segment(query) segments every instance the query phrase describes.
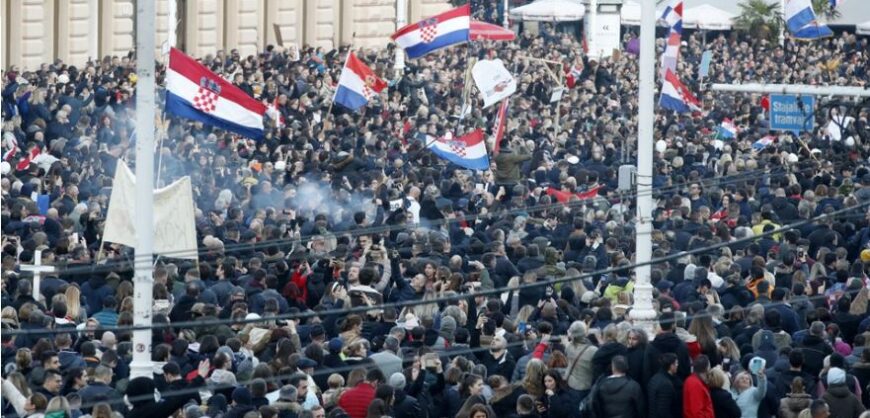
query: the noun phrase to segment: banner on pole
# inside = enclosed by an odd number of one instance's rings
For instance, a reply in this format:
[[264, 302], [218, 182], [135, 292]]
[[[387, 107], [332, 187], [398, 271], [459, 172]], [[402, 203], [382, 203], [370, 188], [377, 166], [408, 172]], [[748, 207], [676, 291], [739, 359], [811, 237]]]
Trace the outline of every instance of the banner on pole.
[[517, 88], [517, 82], [511, 74], [505, 67], [503, 63], [499, 58], [495, 60], [482, 60], [475, 64], [472, 70], [472, 76], [478, 89], [481, 93], [484, 103], [483, 109], [488, 107], [513, 94]]
[[[154, 252], [172, 258], [197, 259], [197, 246], [193, 197], [190, 177], [184, 177], [163, 188], [154, 191], [154, 229], [148, 233], [154, 233]], [[132, 247], [136, 246], [136, 230], [133, 222], [135, 207], [135, 175], [124, 162], [119, 161], [117, 167], [105, 223], [103, 240]]]

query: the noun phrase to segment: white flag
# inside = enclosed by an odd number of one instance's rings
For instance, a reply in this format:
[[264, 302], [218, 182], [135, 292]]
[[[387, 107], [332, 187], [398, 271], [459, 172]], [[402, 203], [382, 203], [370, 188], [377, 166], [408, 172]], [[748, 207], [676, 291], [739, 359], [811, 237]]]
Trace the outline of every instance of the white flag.
[[[150, 232], [154, 234], [154, 252], [172, 258], [197, 259], [197, 247], [193, 198], [192, 189], [189, 177], [184, 177], [163, 188], [154, 191], [154, 229]], [[118, 161], [102, 240], [132, 247], [136, 246], [136, 231], [133, 223], [135, 203], [135, 176], [124, 162]]]
[[513, 94], [517, 88], [517, 82], [511, 74], [505, 67], [503, 63], [499, 58], [495, 60], [482, 60], [477, 62], [472, 69], [472, 75], [476, 85], [482, 96], [484, 101], [484, 108], [488, 107]]

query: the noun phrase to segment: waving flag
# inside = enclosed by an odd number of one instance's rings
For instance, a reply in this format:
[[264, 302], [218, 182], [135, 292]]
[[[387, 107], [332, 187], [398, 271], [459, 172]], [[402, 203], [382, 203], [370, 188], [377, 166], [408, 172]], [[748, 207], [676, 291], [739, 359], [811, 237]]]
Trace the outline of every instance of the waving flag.
[[661, 69], [662, 76], [664, 76], [667, 70], [676, 72], [676, 66], [678, 61], [681, 43], [683, 4], [683, 0], [672, 0], [663, 13], [662, 19], [666, 22], [669, 28], [669, 33], [666, 42], [665, 50], [662, 56]]
[[752, 150], [760, 152], [768, 146], [774, 143], [776, 139], [773, 135], [768, 135], [761, 138], [752, 144]]
[[673, 110], [682, 113], [700, 109], [700, 102], [676, 76], [672, 71], [667, 70], [665, 76], [659, 104], [664, 108]]
[[718, 137], [728, 139], [733, 139], [737, 137], [738, 131], [737, 127], [734, 124], [731, 119], [725, 118], [721, 123], [717, 130]]
[[500, 144], [505, 132], [506, 126], [507, 112], [508, 104], [510, 99], [509, 98], [502, 101], [497, 116], [496, 127], [494, 135], [493, 156], [497, 156], [500, 151]]
[[682, 34], [682, 26], [683, 4], [683, 0], [672, 0], [668, 6], [663, 11], [661, 19], [665, 22], [670, 29]]
[[417, 58], [435, 50], [469, 41], [471, 21], [470, 5], [466, 4], [443, 13], [406, 26], [398, 30], [391, 37], [401, 48], [405, 49], [409, 58]]
[[809, 40], [822, 38], [832, 36], [832, 31], [825, 25], [818, 22], [810, 0], [785, 0], [785, 18], [787, 26], [789, 30], [795, 38]]
[[177, 49], [170, 49], [170, 61], [166, 73], [166, 110], [175, 115], [198, 121], [251, 138], [258, 139], [264, 137], [263, 116], [266, 111], [266, 106], [248, 95], [240, 89], [222, 78]]
[[357, 110], [365, 105], [377, 94], [387, 87], [387, 83], [383, 80], [377, 77], [374, 73], [367, 65], [357, 58], [353, 52], [350, 52], [340, 77], [338, 87], [335, 94], [334, 102], [353, 110]]
[[35, 159], [40, 155], [42, 151], [40, 147], [36, 146], [31, 148], [29, 152], [24, 156], [20, 159], [16, 165], [16, 170], [20, 171], [27, 170], [30, 166], [31, 162]]
[[3, 153], [2, 158], [3, 161], [11, 161], [18, 152], [18, 150], [17, 146], [13, 145], [10, 149]]
[[429, 149], [438, 156], [464, 168], [476, 170], [487, 170], [489, 167], [489, 160], [484, 141], [484, 133], [480, 128], [470, 133], [460, 137], [448, 139], [444, 138], [440, 138], [430, 142]]

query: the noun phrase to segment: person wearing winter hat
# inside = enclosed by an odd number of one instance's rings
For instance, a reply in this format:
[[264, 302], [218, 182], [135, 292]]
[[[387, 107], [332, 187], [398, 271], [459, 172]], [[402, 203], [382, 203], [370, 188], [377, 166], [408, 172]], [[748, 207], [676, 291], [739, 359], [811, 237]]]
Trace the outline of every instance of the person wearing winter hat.
[[278, 416], [296, 416], [303, 411], [302, 406], [297, 402], [298, 395], [297, 388], [293, 385], [287, 384], [280, 388], [279, 391], [278, 400], [272, 403], [271, 406], [278, 410]]
[[827, 380], [828, 386], [826, 391], [822, 398], [830, 406], [830, 417], [857, 418], [866, 410], [858, 398], [849, 390], [846, 384], [846, 371], [837, 367], [831, 367], [827, 373]]
[[233, 390], [231, 398], [232, 400], [232, 406], [224, 417], [225, 418], [243, 418], [247, 412], [254, 411], [252, 392], [246, 387], [240, 385]]

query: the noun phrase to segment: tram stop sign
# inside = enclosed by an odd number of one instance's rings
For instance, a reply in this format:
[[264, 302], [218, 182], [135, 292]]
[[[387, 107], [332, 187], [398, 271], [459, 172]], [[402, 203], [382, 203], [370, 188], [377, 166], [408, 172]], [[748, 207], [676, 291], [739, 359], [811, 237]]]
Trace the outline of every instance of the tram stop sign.
[[811, 131], [814, 127], [814, 123], [815, 97], [804, 95], [770, 95], [770, 130], [798, 132], [807, 131]]

